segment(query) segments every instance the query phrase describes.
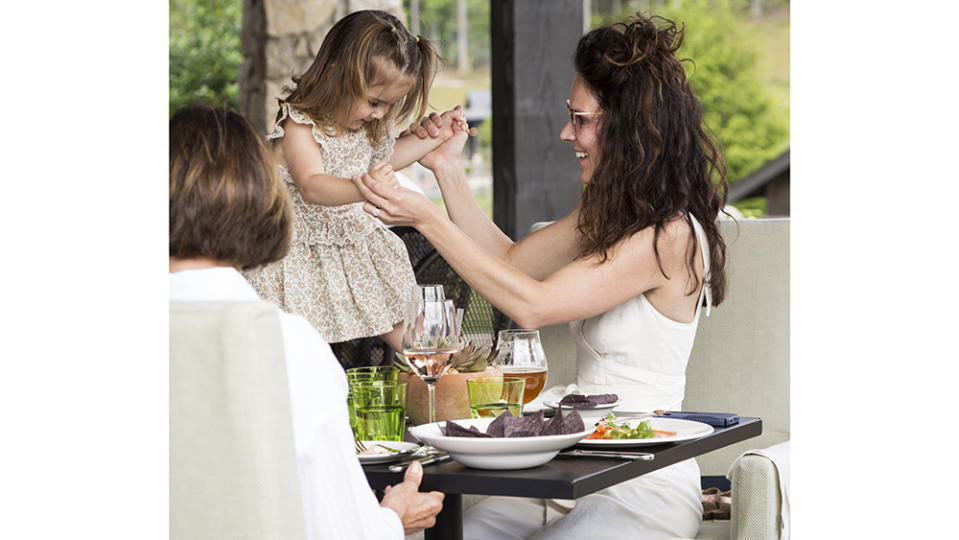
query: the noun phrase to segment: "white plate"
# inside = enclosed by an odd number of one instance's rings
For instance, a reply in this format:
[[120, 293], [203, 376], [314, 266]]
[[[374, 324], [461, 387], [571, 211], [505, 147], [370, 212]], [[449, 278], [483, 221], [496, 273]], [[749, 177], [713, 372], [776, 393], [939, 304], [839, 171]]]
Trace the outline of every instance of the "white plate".
[[[417, 439], [449, 453], [452, 459], [466, 466], [482, 469], [519, 469], [535, 467], [550, 461], [560, 450], [573, 445], [591, 433], [595, 428], [588, 424], [586, 430], [570, 434], [528, 437], [499, 437], [495, 438], [449, 437], [443, 435], [438, 426], [445, 425], [445, 421], [412, 427], [408, 430]], [[475, 426], [483, 433], [493, 418], [453, 420], [458, 424], [465, 427]]]
[[[597, 407], [579, 408], [573, 407], [569, 405], [563, 405], [562, 408], [564, 416], [572, 411], [577, 411], [587, 424], [592, 423], [608, 414], [621, 403], [621, 399], [611, 403], [598, 405]], [[553, 409], [560, 409], [559, 400], [547, 400], [542, 403]]]
[[389, 452], [384, 449], [382, 454], [357, 454], [357, 457], [362, 464], [384, 463], [398, 460], [403, 457], [409, 455], [422, 447], [416, 443], [397, 441], [362, 441], [368, 449], [373, 449], [378, 445], [397, 450], [401, 452]]
[[[562, 407], [564, 411], [569, 410], [588, 410], [611, 409], [621, 404], [622, 400], [618, 400], [611, 403], [598, 405], [594, 407], [578, 408], [568, 405], [563, 405]], [[549, 400], [542, 402], [547, 406], [554, 409], [559, 408], [559, 402], [556, 400]]]
[[[625, 447], [669, 443], [698, 438], [712, 433], [715, 429], [707, 424], [699, 422], [681, 419], [652, 417], [645, 420], [649, 421], [651, 427], [655, 429], [676, 432], [675, 436], [645, 439], [585, 439], [579, 442], [578, 446], [589, 447]], [[628, 420], [629, 425], [634, 427], [644, 420]]]

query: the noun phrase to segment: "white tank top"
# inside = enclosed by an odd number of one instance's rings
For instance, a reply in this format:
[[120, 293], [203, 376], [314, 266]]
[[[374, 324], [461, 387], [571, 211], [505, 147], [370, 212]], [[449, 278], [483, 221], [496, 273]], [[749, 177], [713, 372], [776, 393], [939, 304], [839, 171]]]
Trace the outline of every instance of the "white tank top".
[[677, 322], [660, 313], [642, 293], [605, 312], [590, 318], [571, 322], [570, 329], [577, 346], [577, 384], [581, 392], [589, 394], [602, 393], [616, 393], [622, 401], [618, 409], [626, 411], [680, 410], [684, 396], [686, 368], [694, 340], [702, 304], [705, 297], [708, 317], [711, 306], [711, 289], [705, 285], [709, 277], [709, 249], [703, 229], [696, 219], [690, 215], [704, 260], [704, 279], [693, 321], [686, 323]]

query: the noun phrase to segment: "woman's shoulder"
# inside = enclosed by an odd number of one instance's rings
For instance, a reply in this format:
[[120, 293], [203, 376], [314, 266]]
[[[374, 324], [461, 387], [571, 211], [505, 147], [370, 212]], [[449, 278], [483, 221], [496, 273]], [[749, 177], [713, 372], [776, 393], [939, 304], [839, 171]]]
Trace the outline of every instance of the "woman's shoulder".
[[693, 228], [684, 216], [680, 215], [668, 219], [658, 228], [654, 225], [648, 226], [625, 238], [618, 243], [619, 247], [641, 257], [658, 256], [665, 266], [672, 266], [672, 262], [684, 264], [694, 232]]

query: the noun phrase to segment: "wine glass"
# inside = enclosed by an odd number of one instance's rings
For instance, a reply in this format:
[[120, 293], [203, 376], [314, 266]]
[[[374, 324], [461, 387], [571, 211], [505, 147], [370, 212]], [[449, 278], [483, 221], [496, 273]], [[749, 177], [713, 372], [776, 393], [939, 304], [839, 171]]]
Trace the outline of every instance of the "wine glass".
[[522, 329], [499, 330], [496, 347], [497, 355], [492, 364], [502, 370], [503, 376], [521, 377], [526, 379], [524, 393], [523, 406], [537, 398], [545, 386], [548, 370], [546, 358], [543, 349], [538, 330]]
[[413, 291], [413, 297], [410, 301], [404, 322], [402, 342], [403, 353], [412, 371], [427, 384], [429, 404], [429, 423], [435, 422], [435, 385], [439, 378], [449, 369], [451, 356], [461, 348], [455, 322], [455, 309], [452, 302], [444, 299], [442, 285], [419, 285]]

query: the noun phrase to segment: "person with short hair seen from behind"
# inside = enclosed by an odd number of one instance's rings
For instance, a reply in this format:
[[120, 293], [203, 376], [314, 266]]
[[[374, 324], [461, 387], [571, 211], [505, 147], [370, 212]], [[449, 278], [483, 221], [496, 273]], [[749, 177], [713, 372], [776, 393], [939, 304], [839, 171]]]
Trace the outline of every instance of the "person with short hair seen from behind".
[[[271, 156], [248, 122], [237, 114], [204, 106], [191, 106], [176, 111], [170, 119], [169, 265], [171, 392], [171, 538], [215, 538], [398, 539], [432, 525], [442, 505], [443, 493], [418, 493], [423, 468], [417, 464], [409, 467], [402, 482], [389, 488], [379, 504], [370, 489], [355, 453], [346, 405], [347, 384], [344, 372], [320, 334], [301, 316], [289, 314], [261, 300], [239, 271], [281, 259], [288, 251], [292, 229], [291, 202]], [[265, 470], [254, 464], [267, 459]], [[286, 474], [286, 484], [276, 480]]]

